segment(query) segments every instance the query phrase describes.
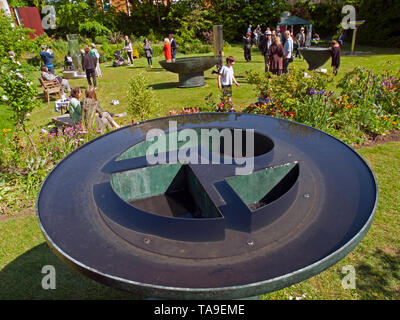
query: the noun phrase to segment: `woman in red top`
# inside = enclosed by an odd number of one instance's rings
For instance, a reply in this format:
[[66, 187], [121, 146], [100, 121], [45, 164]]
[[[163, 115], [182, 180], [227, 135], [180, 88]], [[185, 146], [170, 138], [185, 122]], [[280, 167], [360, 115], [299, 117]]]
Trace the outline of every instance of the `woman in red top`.
[[168, 38], [165, 38], [164, 40], [165, 44], [163, 48], [164, 53], [166, 61], [167, 62], [172, 62], [172, 58], [171, 47], [170, 42]]

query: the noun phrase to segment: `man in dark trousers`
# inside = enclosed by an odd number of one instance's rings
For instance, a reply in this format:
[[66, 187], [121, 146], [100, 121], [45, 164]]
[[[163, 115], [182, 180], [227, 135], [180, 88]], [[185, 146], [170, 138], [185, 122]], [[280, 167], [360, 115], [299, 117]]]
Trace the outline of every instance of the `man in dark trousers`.
[[173, 34], [169, 34], [169, 38], [171, 47], [172, 61], [173, 62], [175, 62], [176, 57], [177, 47], [176, 43], [173, 37], [174, 36]]
[[269, 70], [269, 57], [268, 55], [269, 49], [272, 44], [272, 32], [270, 31], [266, 31], [265, 34], [265, 36], [260, 44], [260, 48], [261, 52], [264, 57], [265, 65], [265, 72], [266, 74]]
[[95, 89], [97, 87], [96, 76], [96, 70], [97, 60], [95, 56], [91, 54], [89, 54], [90, 50], [90, 48], [89, 47], [85, 47], [84, 52], [85, 50], [85, 54], [83, 57], [83, 69], [85, 70], [88, 83], [90, 86], [92, 85], [91, 78], [93, 79], [93, 84]]

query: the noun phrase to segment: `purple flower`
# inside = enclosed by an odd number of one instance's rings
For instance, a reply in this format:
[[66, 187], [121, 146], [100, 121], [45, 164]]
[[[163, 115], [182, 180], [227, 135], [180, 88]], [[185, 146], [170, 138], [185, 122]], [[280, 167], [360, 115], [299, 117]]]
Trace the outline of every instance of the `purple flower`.
[[309, 93], [309, 95], [312, 95], [317, 93], [315, 89], [313, 88], [312, 88]]

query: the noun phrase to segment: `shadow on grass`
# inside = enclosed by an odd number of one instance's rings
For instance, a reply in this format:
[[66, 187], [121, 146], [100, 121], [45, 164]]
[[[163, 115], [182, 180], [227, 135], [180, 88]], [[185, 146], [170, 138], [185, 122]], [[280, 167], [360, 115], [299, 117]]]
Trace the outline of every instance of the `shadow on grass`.
[[147, 67], [144, 66], [126, 66], [127, 69], [143, 69]]
[[147, 68], [147, 70], [145, 71], [150, 72], [156, 72], [165, 71], [165, 69], [163, 68], [158, 67], [155, 67], [151, 68]]
[[161, 90], [166, 89], [177, 88], [179, 84], [178, 82], [167, 82], [165, 83], [154, 84], [147, 86], [155, 90]]
[[[82, 275], [63, 263], [55, 256], [46, 243], [42, 243], [21, 255], [6, 266], [0, 273], [0, 300], [7, 299], [142, 299], [142, 297], [136, 296], [130, 293], [121, 291], [105, 286], [90, 279]], [[44, 290], [41, 285], [43, 277], [47, 275], [41, 273], [42, 269], [44, 265], [53, 265], [56, 271], [56, 289]]]
[[[361, 261], [355, 266], [356, 276], [356, 288], [359, 292], [362, 299], [387, 299], [396, 300], [400, 299], [400, 249], [389, 254], [377, 248], [374, 253]], [[341, 273], [341, 278], [344, 276]]]

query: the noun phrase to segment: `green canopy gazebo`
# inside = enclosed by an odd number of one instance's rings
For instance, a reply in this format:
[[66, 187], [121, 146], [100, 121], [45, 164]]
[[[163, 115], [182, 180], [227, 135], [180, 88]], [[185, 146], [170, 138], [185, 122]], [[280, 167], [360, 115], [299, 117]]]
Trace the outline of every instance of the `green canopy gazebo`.
[[290, 26], [292, 27], [291, 30], [293, 33], [293, 26], [296, 25], [304, 25], [307, 27], [306, 46], [310, 46], [311, 45], [312, 33], [312, 23], [301, 18], [296, 16], [289, 16], [289, 17], [285, 19], [285, 20], [278, 24], [278, 26], [284, 25], [286, 26]]

